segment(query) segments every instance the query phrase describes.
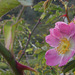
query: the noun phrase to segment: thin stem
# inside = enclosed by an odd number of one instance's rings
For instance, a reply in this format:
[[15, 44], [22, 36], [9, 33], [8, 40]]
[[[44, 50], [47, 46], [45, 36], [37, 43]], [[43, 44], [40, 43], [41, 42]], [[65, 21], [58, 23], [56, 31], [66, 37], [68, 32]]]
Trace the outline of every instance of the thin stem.
[[21, 47], [21, 51], [23, 48], [22, 44], [20, 40], [18, 40], [19, 44], [19, 46]]
[[54, 71], [53, 67], [50, 67], [52, 71], [56, 74], [55, 69]]
[[25, 7], [26, 6], [22, 6], [22, 8], [19, 13], [17, 17], [17, 18], [16, 22], [11, 25], [11, 26], [17, 23], [21, 17]]
[[41, 20], [40, 18], [38, 21], [32, 30], [32, 31], [29, 35], [28, 40], [24, 49], [23, 52], [20, 57], [19, 60], [20, 61], [22, 57], [25, 53], [25, 51], [27, 48], [30, 41], [32, 35], [35, 30], [39, 24]]
[[[68, 3], [63, 2], [65, 1], [59, 0], [64, 6], [65, 8], [65, 12], [68, 22], [70, 22], [69, 16], [68, 13]], [[67, 2], [69, 1], [67, 0], [66, 0]]]
[[65, 4], [65, 10], [66, 16], [68, 20], [69, 23], [70, 21], [68, 14], [68, 8]]
[[16, 24], [18, 22], [21, 17], [24, 10], [25, 6], [23, 6], [19, 13], [17, 17]]

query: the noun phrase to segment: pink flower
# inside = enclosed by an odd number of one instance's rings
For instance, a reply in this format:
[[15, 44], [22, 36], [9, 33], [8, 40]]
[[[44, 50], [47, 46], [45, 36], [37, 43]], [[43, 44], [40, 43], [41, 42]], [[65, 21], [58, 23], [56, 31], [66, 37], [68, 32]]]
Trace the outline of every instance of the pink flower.
[[0, 31], [1, 33], [1, 28]]
[[74, 54], [75, 52], [75, 25], [72, 21], [69, 25], [63, 22], [58, 22], [56, 23], [55, 24], [55, 28], [50, 29], [50, 35], [46, 36], [46, 38], [45, 38], [47, 43], [54, 48], [49, 50], [48, 50], [45, 55], [46, 63], [46, 64], [50, 66], [54, 66], [59, 64], [59, 66], [61, 66], [65, 65]]

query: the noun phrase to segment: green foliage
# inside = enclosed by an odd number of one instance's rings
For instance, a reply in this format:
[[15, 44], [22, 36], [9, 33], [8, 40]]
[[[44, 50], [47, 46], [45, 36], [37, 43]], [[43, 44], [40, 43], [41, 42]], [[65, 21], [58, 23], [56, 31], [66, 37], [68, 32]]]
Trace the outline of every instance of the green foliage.
[[65, 73], [73, 69], [74, 67], [75, 69], [75, 60], [70, 61], [67, 65], [64, 66], [63, 71]]
[[51, 23], [55, 23], [55, 21], [53, 21], [54, 19], [61, 15], [62, 14], [58, 11], [60, 10], [56, 10], [56, 13], [52, 15], [50, 15], [47, 19], [46, 24]]
[[33, 7], [35, 11], [44, 12], [44, 10], [43, 5], [44, 1], [39, 2], [37, 5], [36, 5]]
[[45, 56], [46, 51], [43, 51], [38, 54], [38, 59], [39, 61], [43, 59]]
[[0, 69], [0, 75], [15, 75], [10, 71], [9, 70], [5, 71]]
[[43, 13], [40, 18], [40, 19], [44, 19], [44, 18], [46, 15], [47, 14]]
[[19, 5], [19, 2], [16, 0], [0, 0], [0, 17], [12, 9]]
[[[47, 8], [45, 9], [45, 11], [44, 11], [44, 1], [39, 2], [38, 4], [33, 7], [35, 11], [43, 12], [43, 14], [41, 15], [41, 17], [39, 18], [44, 19], [46, 17], [47, 21], [46, 22], [47, 25], [48, 23], [53, 23], [56, 22], [59, 19], [55, 20], [55, 18], [59, 17], [60, 15], [62, 15], [62, 13], [60, 13], [62, 11], [62, 8], [58, 5], [53, 4], [51, 1], [48, 4]], [[55, 13], [56, 12], [56, 13]], [[47, 16], [47, 17], [46, 16]], [[55, 21], [54, 21], [55, 20]]]
[[26, 52], [30, 52], [34, 49], [32, 48], [30, 48], [25, 51]]
[[2, 62], [0, 62], [0, 69], [1, 69], [5, 70], [9, 68], [8, 65]]

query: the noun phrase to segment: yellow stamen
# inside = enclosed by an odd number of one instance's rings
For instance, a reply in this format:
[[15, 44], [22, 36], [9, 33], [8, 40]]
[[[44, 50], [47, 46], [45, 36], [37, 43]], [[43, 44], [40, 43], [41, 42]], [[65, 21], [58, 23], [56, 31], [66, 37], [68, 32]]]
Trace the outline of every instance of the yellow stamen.
[[65, 54], [68, 50], [69, 52], [70, 43], [68, 39], [66, 38], [64, 38], [60, 40], [60, 44], [59, 45], [56, 49], [59, 54]]

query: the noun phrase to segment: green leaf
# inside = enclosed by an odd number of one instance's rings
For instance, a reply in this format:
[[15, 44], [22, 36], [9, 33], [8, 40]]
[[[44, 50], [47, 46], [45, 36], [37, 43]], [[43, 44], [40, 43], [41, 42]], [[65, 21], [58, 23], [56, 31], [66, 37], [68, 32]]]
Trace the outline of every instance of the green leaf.
[[0, 69], [0, 75], [5, 75], [5, 71]]
[[18, 23], [19, 23], [23, 20], [20, 20], [16, 23], [12, 25], [11, 34], [12, 34], [10, 46], [10, 49], [13, 53], [13, 46], [14, 40], [16, 33], [15, 32], [18, 26]]
[[63, 11], [63, 9], [58, 5], [56, 5], [52, 3], [51, 4], [49, 8], [51, 10], [56, 10]]
[[0, 62], [0, 69], [1, 69], [5, 70], [9, 68], [8, 65], [2, 62]]
[[[57, 10], [55, 14], [49, 16], [47, 22], [46, 20], [46, 24], [50, 23], [51, 21], [53, 23], [55, 18], [56, 18], [62, 14], [58, 11], [60, 10]], [[56, 20], [58, 20], [57, 18]]]
[[65, 73], [74, 68], [75, 68], [75, 60], [70, 61], [67, 65], [65, 65], [62, 71]]
[[0, 69], [0, 75], [14, 75], [11, 70], [5, 70], [7, 71]]
[[22, 31], [23, 29], [23, 27], [19, 25], [18, 27], [18, 31]]
[[11, 10], [12, 9], [19, 5], [20, 3], [16, 0], [0, 0], [0, 17]]
[[11, 38], [12, 36], [11, 32], [12, 26], [11, 28], [12, 21], [8, 21], [4, 26], [4, 34], [5, 42], [5, 46], [9, 51], [9, 47], [11, 42]]
[[43, 13], [40, 18], [40, 19], [44, 19], [46, 15], [47, 14]]
[[71, 71], [74, 72], [75, 72], [75, 68]]
[[43, 51], [42, 50], [42, 49], [38, 49], [34, 51], [34, 54], [38, 54]]
[[[9, 50], [13, 51], [13, 45], [15, 34], [16, 29], [18, 24], [20, 21], [19, 21], [15, 24], [11, 21], [7, 21], [5, 25], [4, 26], [4, 33], [5, 43], [5, 47]], [[12, 26], [11, 27], [11, 25], [12, 25]]]
[[33, 50], [33, 48], [30, 48], [25, 51], [28, 52], [29, 52]]
[[37, 5], [36, 5], [33, 7], [35, 11], [43, 12], [44, 10], [44, 9], [43, 5], [44, 1], [39, 2]]
[[45, 56], [46, 51], [43, 51], [39, 53], [38, 56], [38, 60], [42, 60]]

